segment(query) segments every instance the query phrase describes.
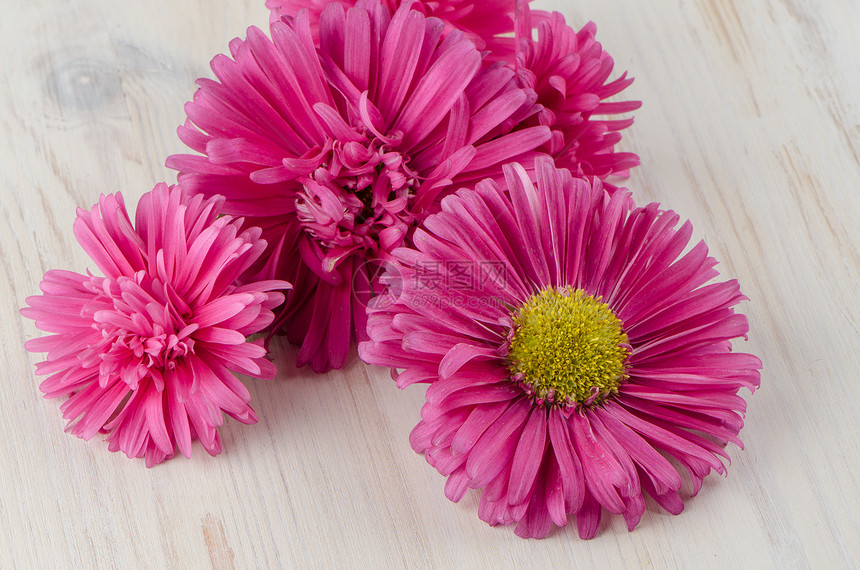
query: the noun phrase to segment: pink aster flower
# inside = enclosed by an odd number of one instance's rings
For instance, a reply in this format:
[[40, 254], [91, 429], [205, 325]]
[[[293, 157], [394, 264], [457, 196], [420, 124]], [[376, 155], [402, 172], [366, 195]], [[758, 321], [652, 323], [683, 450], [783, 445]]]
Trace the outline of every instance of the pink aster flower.
[[315, 372], [343, 366], [354, 329], [364, 334], [365, 305], [375, 280], [375, 263], [404, 241], [418, 221], [437, 208], [441, 197], [459, 187], [501, 172], [499, 164], [512, 159], [534, 162], [531, 150], [549, 140], [549, 128], [538, 125], [509, 134], [511, 128], [534, 110], [534, 92], [517, 87], [514, 71], [501, 65], [485, 66], [475, 44], [456, 31], [443, 37], [444, 24], [404, 5], [391, 16], [379, 2], [363, 2], [347, 10], [334, 2], [321, 15], [319, 49], [315, 48], [307, 12], [271, 25], [272, 40], [252, 26], [246, 39], [230, 43], [232, 58], [218, 55], [211, 64], [218, 81], [202, 79], [193, 101], [186, 106], [188, 121], [178, 132], [183, 141], [202, 155], [176, 155], [167, 159], [187, 192], [226, 196], [225, 213], [244, 216], [247, 224], [261, 227], [269, 248], [245, 279], [277, 278], [292, 282], [294, 290], [273, 326], [285, 331], [291, 341], [299, 345], [298, 365], [310, 364]]
[[52, 334], [26, 342], [28, 351], [47, 352], [47, 360], [36, 365], [38, 375], [50, 375], [40, 386], [47, 398], [70, 396], [60, 407], [72, 434], [87, 440], [99, 432], [106, 433], [110, 451], [122, 450], [128, 457], [145, 457], [149, 467], [173, 456], [177, 447], [186, 458], [196, 437], [212, 456], [222, 451], [217, 428], [222, 424], [222, 411], [246, 425], [257, 421], [249, 404], [250, 394], [233, 373], [271, 379], [276, 369], [266, 358], [262, 340], [247, 342], [246, 337], [268, 326], [274, 318], [271, 309], [283, 301], [283, 293], [273, 291], [290, 287], [287, 283], [272, 281], [235, 286], [235, 280], [266, 248], [257, 228], [241, 231], [241, 221], [219, 215], [223, 199], [185, 198], [179, 188], [160, 184], [140, 199], [133, 228], [120, 194], [103, 196], [91, 211], [80, 209], [73, 229], [78, 240], [105, 277], [60, 270], [47, 271], [41, 284], [43, 295], [30, 297], [20, 313], [35, 320], [38, 328]]
[[731, 339], [747, 335], [748, 320], [732, 308], [743, 298], [736, 281], [710, 282], [718, 275], [702, 241], [685, 252], [692, 232], [689, 222], [677, 228], [679, 216], [654, 204], [634, 210], [627, 192], [606, 193], [599, 180], [576, 179], [547, 159], [537, 163], [535, 185], [520, 165], [505, 167], [506, 189], [489, 180], [444, 199], [441, 212], [429, 217], [414, 238], [415, 249], [396, 249], [392, 267], [383, 279], [391, 284], [391, 293], [375, 298], [368, 309], [368, 341], [359, 345], [360, 356], [369, 363], [392, 367], [400, 388], [419, 381], [429, 383], [420, 422], [410, 436], [412, 447], [447, 478], [445, 494], [458, 502], [469, 488], [482, 489], [478, 516], [491, 525], [517, 523], [517, 535], [540, 538], [574, 514], [581, 538], [596, 535], [603, 511], [623, 516], [632, 531], [644, 513], [646, 493], [672, 515], [682, 511], [680, 470], [689, 473], [695, 495], [709, 471], [725, 472], [726, 442], [742, 446], [738, 436], [746, 406], [738, 389], [758, 387], [761, 363], [757, 357], [732, 351]]
[[[621, 131], [632, 124], [633, 118], [618, 119], [611, 116], [634, 111], [642, 105], [639, 101], [605, 101], [621, 92], [634, 81], [625, 74], [612, 81], [608, 81], [614, 66], [613, 59], [595, 39], [596, 25], [591, 21], [577, 32], [567, 25], [563, 16], [557, 12], [549, 15], [541, 14], [537, 24], [538, 40], [532, 38], [532, 15], [527, 2], [520, 0], [517, 7], [517, 50], [515, 64], [521, 85], [536, 91], [542, 110], [521, 124], [520, 128], [541, 124], [552, 128], [553, 136], [541, 149], [554, 157], [558, 166], [568, 168], [581, 175], [596, 176], [603, 179], [612, 174], [625, 175], [629, 169], [639, 164], [638, 155], [628, 152], [615, 152], [614, 147], [621, 139]], [[615, 186], [607, 184], [611, 191]]]
[[[476, 43], [479, 49], [491, 51], [497, 57], [512, 55], [514, 50], [514, 42], [512, 38], [503, 36], [514, 31], [514, 0], [381, 0], [390, 12], [394, 12], [402, 5], [407, 4], [429, 16], [433, 16], [444, 22], [446, 31], [459, 30]], [[273, 22], [285, 17], [295, 16], [301, 9], [307, 9], [309, 21], [313, 31], [317, 34], [321, 14], [332, 1], [328, 0], [267, 0], [266, 5], [271, 11], [269, 19]], [[332, 0], [345, 7], [357, 5], [357, 0]]]

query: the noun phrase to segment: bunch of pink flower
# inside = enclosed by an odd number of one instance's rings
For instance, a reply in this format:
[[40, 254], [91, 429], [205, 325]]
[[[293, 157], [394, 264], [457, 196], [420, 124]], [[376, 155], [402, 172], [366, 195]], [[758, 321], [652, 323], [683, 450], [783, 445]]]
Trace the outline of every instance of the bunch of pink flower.
[[446, 495], [456, 502], [470, 489], [481, 489], [479, 516], [490, 524], [516, 524], [520, 536], [542, 537], [574, 516], [581, 536], [594, 537], [603, 511], [624, 516], [631, 531], [644, 512], [646, 494], [674, 515], [682, 510], [680, 467], [698, 490], [709, 471], [724, 472], [725, 442], [737, 443], [745, 404], [738, 391], [758, 387], [760, 360], [732, 350], [731, 339], [747, 335], [747, 320], [732, 308], [744, 298], [734, 281], [708, 284], [718, 275], [703, 243], [687, 249], [691, 227], [655, 204], [636, 208], [629, 193], [614, 184], [640, 161], [634, 153], [615, 150], [639, 102], [610, 100], [632, 83], [625, 73], [612, 80], [614, 61], [596, 40], [594, 23], [574, 31], [559, 13], [532, 12], [525, 0], [266, 0], [272, 16], [268, 33], [254, 27], [210, 63], [216, 79], [200, 79], [178, 137], [195, 153], [170, 156], [166, 164], [179, 172], [177, 186], [159, 185], [141, 198], [133, 225], [119, 194], [102, 197], [92, 211], [80, 210], [74, 233], [103, 276], [51, 270], [23, 313], [52, 336], [28, 340], [27, 349], [49, 354], [37, 367], [46, 397], [68, 396], [61, 408], [73, 434], [86, 439], [106, 432], [110, 449], [157, 464], [179, 451], [188, 457], [195, 437], [211, 455], [222, 449], [217, 431], [223, 412], [246, 424], [256, 421], [248, 391], [233, 373], [269, 378], [276, 375], [259, 332], [284, 336], [298, 347], [297, 362], [319, 372], [342, 367], [355, 340], [365, 362], [393, 368], [399, 386], [428, 382], [427, 401], [410, 441], [447, 480]]

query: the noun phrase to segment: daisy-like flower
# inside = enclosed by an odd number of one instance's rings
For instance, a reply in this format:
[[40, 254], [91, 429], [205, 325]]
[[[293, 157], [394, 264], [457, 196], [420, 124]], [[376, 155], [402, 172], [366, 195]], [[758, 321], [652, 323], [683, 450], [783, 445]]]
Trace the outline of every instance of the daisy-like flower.
[[[510, 56], [514, 50], [514, 40], [504, 35], [514, 31], [514, 0], [381, 0], [391, 13], [404, 4], [411, 4], [414, 9], [422, 11], [426, 15], [438, 18], [444, 22], [446, 31], [459, 30], [468, 36], [482, 50], [489, 50], [495, 57]], [[301, 9], [308, 9], [308, 17], [314, 33], [318, 31], [321, 12], [333, 1], [345, 7], [355, 6], [358, 0], [266, 0], [266, 6], [270, 11], [270, 20], [273, 22], [285, 17], [295, 16]]]
[[[537, 27], [537, 40], [533, 39], [532, 14], [526, 1], [518, 0], [516, 29], [517, 47], [515, 65], [521, 85], [536, 91], [542, 110], [522, 123], [519, 128], [541, 125], [550, 126], [554, 135], [541, 149], [554, 158], [558, 166], [568, 168], [579, 175], [596, 176], [603, 179], [613, 174], [625, 175], [629, 169], [639, 164], [639, 156], [630, 152], [615, 152], [615, 146], [621, 139], [621, 131], [632, 124], [633, 118], [618, 119], [611, 116], [634, 111], [642, 105], [639, 101], [605, 101], [627, 88], [634, 80], [625, 73], [615, 80], [607, 82], [613, 70], [614, 60], [595, 39], [596, 25], [591, 21], [577, 32], [567, 25], [563, 16], [556, 12], [549, 15], [541, 13]], [[607, 188], [614, 190], [615, 186], [606, 183]]]
[[60, 407], [72, 434], [87, 440], [99, 432], [106, 433], [110, 451], [122, 450], [128, 457], [145, 457], [148, 467], [173, 456], [176, 448], [187, 457], [195, 437], [212, 456], [222, 451], [217, 429], [222, 423], [222, 411], [246, 425], [256, 421], [248, 391], [233, 373], [271, 379], [276, 373], [260, 340], [246, 342], [246, 337], [268, 326], [274, 317], [271, 309], [283, 302], [284, 295], [276, 290], [289, 288], [289, 283], [271, 281], [235, 286], [235, 279], [262, 254], [265, 247], [258, 228], [241, 230], [241, 221], [219, 215], [223, 199], [184, 198], [179, 188], [160, 184], [140, 199], [133, 227], [120, 194], [103, 196], [91, 211], [80, 209], [73, 229], [78, 240], [105, 277], [60, 270], [47, 271], [41, 284], [43, 295], [30, 297], [20, 313], [35, 320], [39, 329], [53, 334], [28, 341], [25, 347], [32, 352], [48, 352], [46, 360], [36, 365], [38, 375], [51, 375], [39, 386], [48, 398], [70, 396]]
[[725, 442], [742, 446], [738, 436], [746, 406], [738, 390], [758, 387], [761, 362], [753, 355], [732, 352], [731, 339], [747, 335], [747, 319], [732, 309], [743, 297], [735, 280], [708, 284], [718, 274], [703, 242], [683, 254], [692, 233], [689, 222], [676, 229], [679, 217], [654, 205], [634, 209], [626, 191], [606, 192], [598, 180], [576, 179], [548, 159], [537, 162], [535, 185], [520, 165], [505, 167], [507, 189], [488, 181], [444, 199], [441, 212], [429, 217], [414, 238], [415, 249], [400, 248], [385, 279], [391, 293], [375, 298], [368, 311], [369, 340], [358, 347], [367, 363], [392, 367], [400, 388], [418, 382], [430, 383], [420, 420], [409, 440], [446, 479], [445, 496], [458, 502], [469, 488], [482, 489], [478, 516], [491, 525], [517, 523], [517, 535], [540, 538], [575, 515], [580, 537], [595, 537], [603, 511], [622, 515], [632, 531], [644, 513], [646, 493], [672, 515], [682, 511], [680, 470], [689, 472], [695, 494], [711, 469], [724, 474]]
[[365, 331], [365, 306], [375, 279], [374, 263], [403, 242], [417, 222], [437, 208], [441, 197], [459, 187], [502, 172], [499, 165], [512, 158], [533, 163], [532, 149], [549, 140], [549, 128], [538, 125], [509, 134], [512, 127], [534, 111], [534, 92], [517, 87], [514, 71], [500, 65], [482, 66], [482, 57], [474, 43], [455, 30], [443, 37], [444, 24], [404, 5], [392, 16], [379, 2], [362, 1], [349, 10], [334, 2], [321, 14], [319, 48], [315, 48], [307, 11], [271, 26], [272, 40], [252, 26], [246, 39], [230, 43], [232, 58], [218, 55], [211, 64], [218, 81], [202, 80], [193, 101], [186, 106], [189, 121], [178, 132], [184, 142], [203, 155], [175, 155], [167, 159], [187, 192], [226, 196], [225, 213], [244, 216], [247, 224], [261, 227], [269, 248], [246, 278], [252, 280], [276, 278], [290, 281], [295, 288], [274, 325], [300, 347], [297, 357], [299, 366], [309, 363], [315, 372], [343, 366], [353, 330]]

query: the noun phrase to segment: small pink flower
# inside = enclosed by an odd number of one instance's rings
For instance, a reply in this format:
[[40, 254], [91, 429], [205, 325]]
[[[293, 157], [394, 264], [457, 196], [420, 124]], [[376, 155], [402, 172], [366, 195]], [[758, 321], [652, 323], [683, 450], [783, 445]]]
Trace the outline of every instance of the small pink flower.
[[[633, 118], [617, 119], [610, 116], [633, 111], [642, 106], [640, 101], [605, 101], [629, 86], [634, 80], [624, 75], [608, 83], [614, 64], [613, 59], [595, 39], [596, 25], [591, 21], [577, 32], [567, 25], [563, 16], [556, 12], [549, 15], [540, 12], [537, 24], [537, 40], [532, 37], [532, 15], [527, 2], [520, 0], [517, 7], [517, 47], [515, 66], [522, 86], [532, 89], [537, 93], [537, 102], [543, 109], [521, 124], [519, 128], [544, 125], [552, 129], [554, 136], [541, 148], [555, 159], [556, 164], [581, 175], [596, 176], [603, 179], [613, 174], [625, 175], [629, 169], [639, 164], [638, 155], [628, 152], [615, 152], [614, 147], [621, 139], [620, 131], [633, 124]], [[606, 184], [611, 191], [615, 186]]]
[[[482, 50], [489, 50], [497, 58], [514, 54], [514, 40], [504, 35], [514, 31], [514, 0], [382, 0], [382, 4], [393, 14], [403, 4], [411, 4], [413, 8], [444, 22], [446, 32], [459, 29]], [[313, 31], [317, 34], [319, 27], [320, 15], [328, 5], [334, 2], [346, 8], [360, 4], [360, 0], [290, 0], [266, 0], [266, 7], [271, 10], [270, 17], [272, 22], [277, 21], [284, 17], [293, 17], [302, 9], [308, 9], [308, 17]]]
[[760, 359], [732, 351], [731, 339], [747, 335], [748, 320], [732, 308], [744, 298], [736, 281], [711, 282], [718, 275], [704, 243], [687, 248], [693, 230], [688, 222], [677, 228], [679, 216], [654, 204], [634, 209], [627, 191], [605, 192], [599, 180], [576, 179], [547, 159], [536, 162], [536, 184], [519, 165], [505, 167], [506, 187], [489, 180], [444, 199], [441, 212], [427, 218], [414, 237], [415, 248], [393, 251], [394, 263], [382, 279], [390, 285], [390, 293], [373, 299], [368, 312], [369, 340], [358, 347], [364, 361], [393, 368], [400, 388], [418, 382], [429, 383], [421, 420], [409, 438], [414, 449], [447, 478], [446, 497], [458, 502], [469, 489], [482, 489], [478, 516], [491, 525], [516, 523], [518, 536], [543, 537], [574, 514], [581, 538], [596, 536], [603, 511], [623, 516], [631, 531], [644, 513], [646, 493], [672, 515], [683, 511], [681, 469], [691, 476], [694, 495], [710, 471], [725, 473], [726, 442], [742, 446], [738, 435], [747, 405], [738, 390], [759, 386]]
[[249, 405], [250, 394], [233, 373], [271, 379], [276, 373], [260, 340], [246, 342], [246, 337], [268, 327], [274, 317], [271, 309], [283, 302], [284, 294], [273, 290], [290, 288], [286, 282], [270, 281], [237, 286], [233, 283], [266, 249], [257, 227], [241, 231], [241, 221], [219, 215], [224, 198], [183, 197], [180, 189], [160, 184], [141, 198], [133, 227], [120, 194], [102, 196], [92, 211], [80, 209], [73, 229], [78, 240], [105, 277], [60, 270], [47, 271], [40, 287], [44, 295], [30, 297], [20, 313], [35, 320], [38, 328], [51, 334], [25, 343], [30, 352], [47, 352], [47, 360], [36, 365], [38, 375], [50, 375], [40, 386], [47, 398], [70, 396], [60, 407], [72, 433], [87, 440], [99, 432], [106, 433], [110, 451], [122, 450], [128, 457], [145, 457], [149, 467], [173, 456], [177, 447], [188, 458], [195, 436], [212, 456], [222, 451], [218, 430], [224, 412], [245, 424], [255, 423], [257, 417]]
[[217, 81], [201, 79], [193, 101], [186, 106], [188, 121], [178, 132], [183, 141], [201, 155], [173, 155], [166, 164], [180, 171], [179, 178], [186, 192], [226, 196], [225, 213], [244, 216], [247, 224], [261, 227], [269, 248], [245, 279], [278, 278], [291, 282], [295, 289], [273, 324], [299, 346], [298, 365], [310, 364], [315, 372], [343, 366], [354, 330], [364, 335], [365, 306], [374, 288], [378, 263], [405, 241], [421, 219], [437, 209], [442, 196], [489, 176], [500, 175], [500, 164], [512, 160], [533, 162], [535, 148], [550, 139], [549, 127], [538, 125], [509, 132], [535, 109], [533, 91], [517, 87], [514, 71], [501, 65], [482, 66], [482, 56], [471, 40], [456, 32], [443, 36], [444, 24], [404, 5], [392, 15], [378, 2], [363, 2], [348, 10], [332, 2], [321, 15], [317, 49], [306, 11], [271, 25], [272, 40], [252, 26], [246, 39], [230, 43], [232, 58], [218, 55], [211, 63]]

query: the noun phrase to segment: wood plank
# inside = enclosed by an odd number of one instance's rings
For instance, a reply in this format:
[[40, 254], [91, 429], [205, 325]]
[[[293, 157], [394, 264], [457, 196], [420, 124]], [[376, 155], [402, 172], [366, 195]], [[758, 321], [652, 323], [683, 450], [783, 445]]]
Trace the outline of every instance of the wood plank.
[[[184, 150], [174, 133], [198, 76], [207, 75], [209, 59], [249, 25], [268, 21], [262, 0], [223, 1], [183, 0], [141, 2], [13, 0], [0, 24], [0, 244], [2, 341], [0, 375], [0, 568], [98, 567], [311, 567], [468, 568], [523, 567], [845, 568], [860, 565], [858, 458], [860, 454], [860, 332], [860, 229], [860, 10], [854, 0], [778, 0], [535, 1], [534, 7], [560, 10], [574, 26], [595, 20], [602, 45], [637, 79], [628, 94], [644, 102], [621, 146], [642, 156], [642, 164], [626, 183], [640, 202], [656, 200], [693, 221], [697, 237], [706, 239], [725, 276], [738, 279], [751, 301], [742, 305], [753, 327], [744, 349], [764, 358], [762, 389], [750, 398], [743, 450], [729, 448], [732, 461], [727, 478], [710, 477], [680, 517], [668, 516], [650, 503], [638, 529], [628, 534], [622, 520], [610, 518], [596, 539], [584, 543], [570, 526], [541, 541], [521, 541], [510, 528], [490, 528], [477, 519], [477, 492], [455, 505], [443, 498], [444, 479], [411, 451], [407, 438], [422, 405], [422, 389], [397, 390], [385, 370], [364, 365], [353, 352], [346, 368], [322, 376], [285, 364], [275, 381], [247, 381], [260, 422], [250, 427], [228, 420], [221, 431], [226, 452], [212, 459], [196, 444], [192, 459], [179, 458], [152, 469], [108, 451], [100, 437], [86, 443], [64, 432], [57, 401], [42, 400], [32, 366], [41, 357], [25, 353], [22, 342], [39, 334], [17, 311], [49, 268], [83, 269], [89, 264], [70, 232], [76, 207], [90, 207], [101, 194], [122, 189], [130, 205], [158, 181], [175, 179], [163, 165], [166, 155]], [[294, 348], [275, 346], [277, 362], [295, 362]]]

